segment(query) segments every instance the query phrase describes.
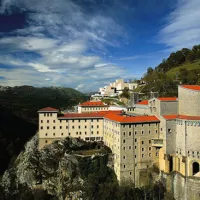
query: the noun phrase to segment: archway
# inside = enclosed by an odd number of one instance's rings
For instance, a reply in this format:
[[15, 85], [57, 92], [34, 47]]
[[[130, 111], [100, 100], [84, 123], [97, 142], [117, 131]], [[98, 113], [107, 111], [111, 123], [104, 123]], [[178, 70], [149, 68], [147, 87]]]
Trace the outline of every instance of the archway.
[[192, 171], [193, 175], [194, 175], [199, 172], [199, 163], [195, 162], [192, 164]]

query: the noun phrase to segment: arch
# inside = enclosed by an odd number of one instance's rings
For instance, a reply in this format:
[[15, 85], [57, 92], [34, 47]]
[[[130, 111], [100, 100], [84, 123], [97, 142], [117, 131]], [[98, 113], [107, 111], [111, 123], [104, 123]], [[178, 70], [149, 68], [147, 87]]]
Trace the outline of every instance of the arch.
[[193, 162], [192, 167], [192, 175], [194, 175], [200, 171], [199, 163], [197, 162]]

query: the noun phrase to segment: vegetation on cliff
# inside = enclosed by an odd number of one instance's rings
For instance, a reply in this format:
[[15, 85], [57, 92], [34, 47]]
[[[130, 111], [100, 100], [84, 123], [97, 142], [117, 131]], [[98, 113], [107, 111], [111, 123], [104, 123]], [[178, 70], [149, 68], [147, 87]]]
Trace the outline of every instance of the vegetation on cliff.
[[149, 93], [151, 91], [159, 92], [160, 95], [165, 96], [177, 96], [177, 86], [181, 84], [200, 84], [200, 45], [196, 45], [191, 49], [183, 48], [183, 49], [176, 52], [171, 53], [169, 57], [167, 59], [163, 59], [162, 63], [161, 63], [154, 69], [150, 67], [147, 70], [147, 72], [142, 79], [146, 82], [146, 83], [145, 87], [141, 88], [141, 92], [145, 93]]
[[165, 187], [159, 183], [150, 185], [152, 187], [137, 189], [132, 183], [124, 182], [119, 186], [113, 170], [107, 166], [110, 149], [105, 146], [101, 143], [87, 143], [80, 139], [72, 138], [67, 138], [64, 140], [58, 140], [51, 144], [46, 146], [42, 149], [38, 151], [38, 139], [36, 134], [26, 145], [24, 153], [22, 151], [13, 164], [4, 174], [2, 177], [0, 185], [0, 200], [28, 200], [42, 199], [55, 200], [74, 199], [95, 200], [110, 200], [114, 199], [119, 200], [126, 200], [155, 199], [164, 198], [165, 191]]
[[25, 143], [36, 133], [37, 127], [38, 118], [37, 111], [43, 107], [50, 106], [58, 108], [63, 107], [67, 108], [77, 104], [82, 101], [86, 101], [86, 96], [79, 92], [73, 89], [69, 88], [60, 88], [56, 87], [42, 88], [35, 88], [31, 86], [21, 86], [19, 87], [0, 87], [0, 164], [0, 176], [7, 168], [9, 163], [16, 158], [16, 157], [23, 148]]

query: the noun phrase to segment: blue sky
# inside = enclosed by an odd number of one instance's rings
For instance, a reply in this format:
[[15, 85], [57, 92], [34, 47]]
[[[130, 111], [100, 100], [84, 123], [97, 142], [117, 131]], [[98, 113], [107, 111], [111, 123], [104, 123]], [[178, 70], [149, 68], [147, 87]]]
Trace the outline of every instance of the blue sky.
[[50, 0], [2, 0], [0, 3], [0, 85], [8, 86], [31, 85], [38, 87], [47, 86], [62, 86], [75, 88], [83, 92], [98, 91], [98, 88], [103, 86], [116, 79], [121, 78], [127, 80], [137, 78], [141, 78], [149, 66], [154, 67], [160, 63], [163, 59], [168, 57], [170, 53], [185, 47], [191, 48], [192, 46], [200, 43], [200, 0]]

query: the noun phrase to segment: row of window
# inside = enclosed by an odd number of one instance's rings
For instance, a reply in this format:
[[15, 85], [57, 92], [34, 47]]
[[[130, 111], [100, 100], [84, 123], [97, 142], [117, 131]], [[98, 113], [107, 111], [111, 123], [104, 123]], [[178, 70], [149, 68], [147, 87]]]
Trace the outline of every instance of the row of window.
[[[84, 120], [84, 122], [87, 122], [87, 119], [78, 119], [76, 120], [71, 120], [73, 122], [77, 121], [80, 122]], [[100, 122], [99, 121], [99, 119], [97, 119], [93, 120], [95, 119], [91, 119], [90, 118], [91, 122], [95, 122], [95, 121], [96, 120], [96, 122]], [[43, 123], [45, 121], [42, 120], [39, 122]], [[65, 121], [60, 119], [59, 119], [60, 122]], [[57, 122], [55, 121], [57, 120], [53, 120], [53, 123]], [[47, 123], [49, 123], [49, 120], [47, 120]], [[65, 120], [67, 123], [69, 120]]]
[[[94, 128], [93, 124], [92, 126], [91, 124], [91, 128]], [[56, 129], [55, 125], [54, 127], [53, 125], [53, 129]], [[74, 127], [76, 126], [72, 126], [72, 129], [76, 128]], [[99, 128], [99, 125], [97, 125], [96, 128]], [[41, 126], [40, 129], [43, 129], [43, 126]], [[47, 130], [48, 129], [51, 127], [47, 126]], [[78, 126], [79, 129], [81, 129], [81, 126]], [[62, 126], [58, 127], [61, 129], [62, 129]], [[68, 129], [68, 126], [66, 126], [66, 129]], [[87, 128], [87, 126], [84, 127]]]
[[[87, 135], [87, 132], [81, 133], [83, 132], [76, 132], [76, 135], [80, 135], [84, 134]], [[48, 136], [48, 133], [45, 133], [45, 136]], [[92, 132], [91, 130], [91, 134], [94, 134], [93, 130]], [[99, 134], [99, 131], [97, 131], [96, 134]], [[53, 133], [53, 137], [54, 136], [57, 134]], [[62, 136], [65, 134], [61, 133], [61, 137]], [[69, 133], [69, 137], [71, 134], [72, 133]]]

